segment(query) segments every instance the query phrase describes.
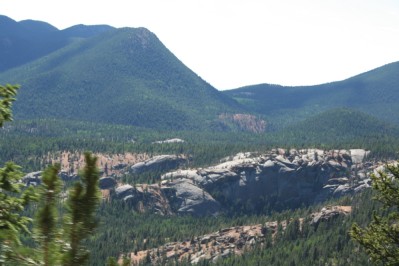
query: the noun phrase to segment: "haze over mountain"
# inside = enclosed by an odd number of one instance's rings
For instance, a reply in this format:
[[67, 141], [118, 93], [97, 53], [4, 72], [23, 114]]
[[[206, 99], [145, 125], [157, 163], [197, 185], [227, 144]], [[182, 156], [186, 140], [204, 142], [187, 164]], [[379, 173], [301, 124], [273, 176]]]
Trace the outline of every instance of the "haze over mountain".
[[71, 43], [78, 38], [87, 38], [108, 30], [112, 29], [112, 26], [103, 25], [93, 26], [77, 25], [63, 30], [59, 30], [55, 27], [45, 22], [30, 20], [25, 20], [17, 22], [5, 16], [0, 15], [0, 72], [32, 61], [59, 49]]

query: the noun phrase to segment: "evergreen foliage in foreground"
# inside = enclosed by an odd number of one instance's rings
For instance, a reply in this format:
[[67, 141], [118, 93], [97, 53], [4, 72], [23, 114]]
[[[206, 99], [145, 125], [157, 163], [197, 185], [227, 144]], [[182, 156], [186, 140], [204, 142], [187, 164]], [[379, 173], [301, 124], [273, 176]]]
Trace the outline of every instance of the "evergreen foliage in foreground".
[[[89, 253], [81, 242], [92, 233], [96, 225], [95, 220], [95, 211], [100, 199], [98, 183], [99, 175], [96, 165], [96, 158], [89, 153], [85, 153], [86, 164], [82, 175], [82, 181], [75, 183], [69, 194], [66, 214], [62, 217], [65, 221], [64, 230], [59, 227], [57, 212], [57, 203], [60, 202], [61, 182], [58, 176], [59, 165], [51, 166], [44, 172], [42, 181], [43, 185], [40, 193], [41, 205], [36, 216], [36, 228], [35, 237], [41, 248], [38, 252], [39, 256], [34, 257], [32, 252], [28, 253], [20, 251], [22, 232], [30, 236], [29, 224], [33, 219], [22, 215], [24, 208], [30, 201], [38, 199], [32, 187], [24, 188], [21, 182], [22, 174], [19, 169], [20, 167], [10, 162], [5, 167], [0, 169], [0, 265], [44, 265], [48, 266], [55, 265], [83, 265], [89, 260]], [[18, 86], [7, 85], [0, 87], [0, 127], [7, 121], [12, 121], [11, 106], [17, 91]]]
[[[20, 251], [20, 233], [30, 233], [28, 226], [32, 219], [21, 214], [25, 206], [31, 201], [36, 199], [36, 195], [31, 188], [22, 191], [22, 185], [20, 181], [22, 177], [22, 173], [19, 166], [15, 165], [14, 163], [8, 162], [4, 168], [0, 168], [0, 265], [4, 264], [8, 261], [23, 261], [30, 262], [30, 260], [25, 258]], [[12, 117], [11, 107], [18, 89], [18, 86], [9, 85], [3, 86], [0, 85], [0, 127], [2, 127], [4, 122], [11, 121]]]
[[372, 175], [373, 188], [378, 192], [374, 199], [382, 203], [386, 214], [380, 214], [374, 213], [372, 221], [367, 227], [363, 228], [357, 224], [353, 224], [351, 231], [351, 236], [364, 247], [366, 251], [374, 262], [380, 262], [384, 265], [399, 265], [399, 180], [399, 166], [387, 165], [386, 167], [387, 171], [381, 172], [377, 175]]
[[0, 168], [0, 265], [4, 265], [8, 261], [20, 262], [23, 261], [31, 261], [25, 258], [20, 248], [21, 247], [20, 234], [25, 233], [30, 234], [28, 227], [32, 219], [21, 214], [24, 208], [29, 202], [36, 200], [36, 193], [30, 188], [22, 191], [22, 183], [20, 182], [22, 175], [20, 167], [10, 162], [3, 168]]
[[16, 93], [20, 86], [16, 85], [12, 85], [8, 84], [4, 86], [0, 84], [0, 127], [2, 127], [4, 122], [8, 121], [12, 121], [12, 115], [11, 108], [12, 104], [15, 100]]

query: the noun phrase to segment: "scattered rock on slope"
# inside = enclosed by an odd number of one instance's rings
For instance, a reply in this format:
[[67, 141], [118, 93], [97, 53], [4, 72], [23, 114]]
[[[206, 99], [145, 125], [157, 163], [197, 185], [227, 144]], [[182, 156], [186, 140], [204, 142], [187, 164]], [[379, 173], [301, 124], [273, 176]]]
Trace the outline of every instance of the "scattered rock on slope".
[[[232, 255], [242, 255], [245, 251], [249, 251], [256, 245], [265, 245], [267, 241], [271, 241], [268, 245], [272, 244], [272, 240], [277, 232], [278, 228], [278, 221], [270, 221], [263, 224], [239, 226], [221, 229], [219, 231], [185, 240], [180, 242], [171, 242], [159, 247], [141, 251], [129, 253], [128, 256], [135, 265], [140, 263], [140, 261], [146, 258], [150, 258], [153, 265], [158, 264], [165, 265], [169, 262], [177, 260], [178, 261], [189, 258], [191, 263], [195, 264], [203, 260], [215, 262], [219, 259]], [[313, 218], [311, 225], [315, 225], [333, 218], [339, 215], [347, 215], [351, 213], [351, 206], [329, 206], [324, 208], [319, 212], [312, 214], [310, 218]], [[287, 226], [287, 220], [280, 222], [284, 231]], [[304, 218], [299, 219], [300, 224], [304, 222]], [[312, 222], [317, 217], [317, 223]]]

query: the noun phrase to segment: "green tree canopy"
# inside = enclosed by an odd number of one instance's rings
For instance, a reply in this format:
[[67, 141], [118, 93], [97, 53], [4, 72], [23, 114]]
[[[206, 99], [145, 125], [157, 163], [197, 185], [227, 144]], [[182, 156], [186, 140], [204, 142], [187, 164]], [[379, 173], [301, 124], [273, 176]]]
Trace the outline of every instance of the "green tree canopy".
[[[31, 221], [31, 218], [21, 215], [21, 212], [30, 201], [37, 199], [36, 195], [32, 188], [29, 188], [22, 191], [21, 179], [23, 175], [20, 169], [20, 167], [13, 163], [8, 162], [4, 168], [0, 168], [0, 265], [4, 264], [7, 261], [30, 261], [17, 252], [17, 248], [20, 244], [20, 233], [24, 232], [29, 234], [28, 225]], [[19, 86], [9, 84], [5, 86], [0, 85], [0, 127], [2, 127], [4, 122], [12, 120], [12, 115], [11, 108]]]

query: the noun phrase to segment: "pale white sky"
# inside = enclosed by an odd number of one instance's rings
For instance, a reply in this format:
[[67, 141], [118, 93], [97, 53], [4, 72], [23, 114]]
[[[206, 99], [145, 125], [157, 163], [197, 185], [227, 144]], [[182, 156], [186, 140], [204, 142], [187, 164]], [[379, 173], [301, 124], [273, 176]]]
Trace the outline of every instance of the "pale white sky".
[[344, 79], [391, 62], [399, 61], [399, 0], [202, 0], [43, 0], [0, 0], [0, 13], [18, 21], [25, 19], [31, 19], [45, 21], [61, 29], [78, 24], [106, 24], [118, 27], [145, 27], [154, 32], [165, 45], [184, 63], [201, 77], [220, 90], [261, 83], [269, 83], [285, 85], [312, 85]]

